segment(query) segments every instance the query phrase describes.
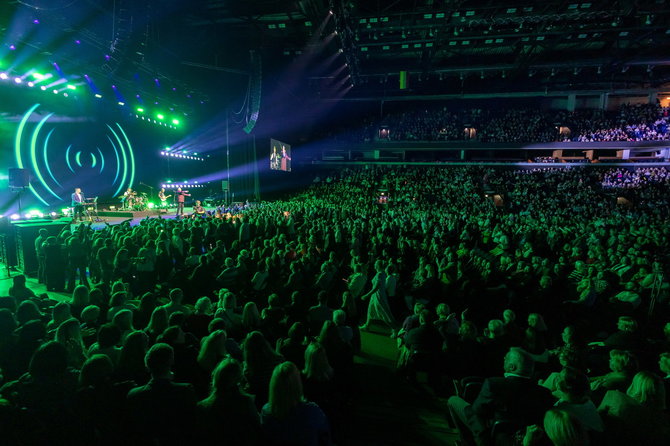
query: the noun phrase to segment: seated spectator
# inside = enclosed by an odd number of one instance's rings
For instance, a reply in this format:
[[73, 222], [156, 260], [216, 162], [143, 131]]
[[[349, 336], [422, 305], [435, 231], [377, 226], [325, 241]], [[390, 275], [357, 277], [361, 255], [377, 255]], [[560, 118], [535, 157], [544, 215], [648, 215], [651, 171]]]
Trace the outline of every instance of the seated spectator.
[[[569, 412], [561, 409], [555, 408], [547, 411], [544, 416], [543, 423], [543, 430], [536, 425], [528, 426], [523, 439], [523, 446], [529, 446], [549, 445], [558, 446], [589, 446], [590, 442], [588, 434], [577, 418]], [[545, 439], [549, 439], [549, 443], [546, 442]]]
[[326, 446], [331, 444], [330, 430], [327, 418], [321, 409], [315, 404], [304, 399], [300, 373], [295, 365], [289, 362], [285, 362], [276, 366], [273, 372], [269, 392], [269, 401], [263, 407], [261, 414], [261, 422], [265, 439], [264, 443], [268, 445], [278, 445], [297, 444], [311, 446]]
[[255, 331], [248, 334], [243, 346], [244, 363], [243, 372], [249, 387], [249, 391], [256, 396], [255, 401], [258, 408], [267, 402], [268, 394], [268, 387], [274, 368], [283, 361], [283, 357], [274, 352], [270, 345], [261, 332]]
[[588, 377], [582, 372], [576, 369], [570, 367], [566, 367], [561, 371], [556, 390], [555, 395], [558, 399], [556, 407], [572, 414], [578, 419], [587, 431], [598, 432], [603, 432], [604, 428], [603, 422], [597, 411], [596, 407], [589, 397], [590, 389]]
[[117, 346], [121, 344], [122, 336], [120, 328], [116, 325], [112, 323], [108, 323], [101, 326], [98, 331], [97, 336], [97, 341], [89, 348], [88, 353], [89, 356], [100, 354], [107, 355], [115, 366], [118, 364], [120, 357], [121, 349]]
[[210, 376], [215, 368], [222, 360], [228, 356], [226, 349], [226, 343], [227, 337], [224, 330], [216, 330], [202, 339], [200, 351], [197, 358], [198, 363], [202, 371], [206, 373], [207, 376]]
[[183, 298], [184, 298], [183, 291], [179, 288], [175, 288], [170, 291], [169, 298], [170, 302], [162, 307], [167, 311], [168, 317], [173, 313], [178, 311], [183, 313], [188, 316], [191, 312], [190, 308], [182, 304]]
[[347, 318], [346, 313], [342, 310], [335, 310], [333, 313], [333, 321], [337, 328], [339, 334], [342, 340], [347, 343], [351, 345], [353, 340], [354, 334], [352, 327], [346, 324]]
[[305, 367], [302, 373], [303, 378], [302, 382], [305, 396], [310, 400], [318, 404], [324, 411], [328, 413], [335, 403], [336, 391], [333, 368], [329, 364], [325, 348], [317, 342], [312, 342], [306, 349], [304, 357]]
[[127, 397], [128, 413], [131, 433], [129, 439], [135, 443], [142, 442], [146, 444], [155, 443], [169, 445], [185, 444], [192, 434], [194, 426], [196, 402], [195, 394], [191, 385], [173, 382], [172, 368], [175, 358], [173, 348], [167, 344], [157, 343], [150, 348], [145, 357], [145, 363], [151, 375], [150, 381], [145, 385], [130, 390]]
[[118, 311], [112, 319], [112, 323], [118, 327], [120, 331], [121, 335], [121, 343], [124, 342], [126, 337], [135, 330], [133, 326], [133, 313], [131, 310], [126, 309]]
[[64, 345], [68, 353], [68, 365], [79, 370], [87, 358], [87, 355], [81, 332], [79, 321], [75, 317], [62, 322], [56, 331], [55, 340], [61, 344]]
[[600, 395], [609, 390], [618, 390], [623, 391], [629, 386], [638, 366], [636, 357], [628, 351], [617, 350], [615, 349], [610, 351], [610, 360], [609, 362], [610, 372], [604, 375], [593, 377], [591, 379], [591, 388], [594, 392], [598, 391]]
[[304, 368], [305, 364], [305, 351], [307, 347], [307, 331], [305, 325], [300, 322], [295, 322], [288, 331], [288, 337], [277, 341], [277, 352], [287, 360], [294, 363], [297, 367]]
[[132, 304], [127, 302], [128, 297], [128, 293], [125, 291], [118, 291], [113, 293], [109, 301], [109, 308], [107, 312], [107, 320], [111, 322], [116, 314], [118, 312], [125, 309], [133, 311], [137, 308]]
[[83, 285], [77, 285], [72, 294], [72, 301], [70, 305], [71, 314], [76, 318], [79, 318], [81, 311], [90, 303], [89, 288]]
[[636, 373], [630, 386], [625, 393], [618, 390], [609, 390], [597, 410], [606, 417], [608, 444], [634, 444], [657, 445], [667, 444], [667, 440], [670, 436], [670, 431], [666, 409], [665, 387], [663, 382], [657, 375], [644, 371]]
[[234, 359], [228, 358], [220, 362], [212, 372], [211, 389], [208, 397], [198, 403], [198, 427], [197, 431], [203, 441], [210, 441], [215, 438], [224, 439], [227, 445], [238, 446], [251, 446], [260, 444], [261, 435], [259, 414], [253, 402], [253, 397], [242, 390], [241, 385], [243, 379], [241, 364]]
[[333, 320], [332, 319], [333, 310], [328, 307], [328, 297], [326, 291], [321, 290], [317, 295], [318, 305], [310, 307], [308, 312], [308, 316], [310, 331], [313, 335], [319, 333], [323, 326], [324, 322]]
[[25, 275], [19, 274], [12, 278], [12, 285], [8, 291], [8, 295], [14, 298], [17, 304], [19, 304], [25, 300], [32, 299], [37, 299], [37, 297], [31, 289], [27, 288], [26, 283], [27, 279]]
[[168, 328], [168, 313], [165, 307], [161, 306], [154, 309], [151, 315], [149, 323], [144, 330], [148, 336], [151, 343], [155, 342], [158, 337]]
[[116, 367], [115, 376], [118, 381], [131, 381], [138, 385], [143, 385], [147, 383], [150, 377], [143, 361], [149, 347], [149, 339], [145, 332], [141, 331], [134, 331], [127, 336], [121, 349]]
[[[505, 421], [519, 427], [540, 423], [542, 414], [553, 405], [554, 400], [548, 390], [535, 384], [531, 379], [534, 365], [531, 357], [524, 351], [518, 348], [511, 348], [505, 357], [504, 362], [505, 377], [501, 378], [489, 378], [485, 380], [481, 390], [474, 403], [470, 405], [461, 398], [456, 396], [449, 398], [449, 409], [465, 444], [474, 444], [476, 439], [477, 444], [488, 443], [491, 427], [495, 421], [500, 420]], [[524, 395], [523, 402], [519, 401], [519, 395]]]
[[185, 329], [194, 335], [198, 338], [202, 338], [208, 334], [208, 326], [213, 318], [212, 311], [212, 303], [209, 297], [204, 296], [198, 299], [195, 305], [195, 311], [186, 318], [185, 325]]

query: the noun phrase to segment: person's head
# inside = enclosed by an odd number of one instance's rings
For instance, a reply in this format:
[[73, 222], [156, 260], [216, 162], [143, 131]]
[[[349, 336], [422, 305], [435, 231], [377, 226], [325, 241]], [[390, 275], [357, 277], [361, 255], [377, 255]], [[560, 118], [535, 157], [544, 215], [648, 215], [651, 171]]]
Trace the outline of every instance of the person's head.
[[343, 310], [339, 309], [333, 312], [333, 322], [338, 326], [342, 326], [346, 325], [346, 321], [347, 317], [346, 313]]
[[670, 352], [664, 352], [660, 354], [659, 359], [659, 368], [665, 375], [666, 376], [670, 376]]
[[203, 338], [199, 354], [197, 359], [199, 364], [204, 368], [210, 370], [215, 366], [219, 358], [225, 356], [226, 352], [226, 344], [227, 336], [225, 330], [216, 330]]
[[425, 304], [424, 304], [420, 302], [416, 302], [414, 305], [413, 310], [414, 315], [419, 315], [425, 308]]
[[120, 363], [129, 359], [129, 357], [138, 358], [142, 361], [148, 349], [149, 341], [147, 333], [137, 330], [139, 331], [134, 331], [127, 336], [123, 345], [121, 353]]
[[494, 339], [498, 338], [504, 334], [504, 325], [502, 321], [498, 319], [494, 319], [489, 321], [488, 326], [488, 337]]
[[169, 316], [168, 325], [171, 326], [178, 326], [183, 327], [186, 321], [186, 315], [184, 312], [180, 311], [173, 311]]
[[97, 305], [87, 305], [81, 312], [80, 318], [83, 323], [92, 324], [96, 323], [100, 316], [101, 310]]
[[245, 327], [250, 328], [254, 328], [260, 326], [260, 316], [257, 305], [253, 302], [247, 302], [244, 307], [242, 315], [242, 322]]
[[572, 367], [566, 367], [561, 370], [557, 386], [561, 394], [563, 399], [571, 403], [581, 404], [587, 401], [590, 393], [590, 385], [588, 377], [584, 373], [577, 369]]
[[101, 354], [95, 354], [85, 361], [80, 372], [79, 383], [81, 387], [98, 386], [109, 382], [114, 371], [114, 367], [112, 361], [107, 355]]
[[638, 401], [641, 405], [661, 411], [666, 410], [666, 391], [664, 382], [658, 375], [645, 371], [640, 371], [634, 376], [631, 384], [627, 390], [627, 395]]
[[63, 345], [67, 345], [71, 342], [79, 343], [83, 345], [81, 334], [81, 330], [80, 325], [78, 320], [74, 318], [70, 318], [59, 325], [56, 332], [55, 340], [63, 344]]
[[110, 298], [109, 303], [109, 307], [111, 308], [121, 306], [125, 304], [126, 302], [126, 296], [127, 296], [125, 291], [116, 291], [118, 292], [114, 292]]
[[42, 227], [39, 231], [39, 235], [42, 239], [46, 239], [49, 235], [49, 233], [47, 229], [43, 228]]
[[534, 369], [534, 360], [526, 351], [520, 348], [514, 347], [513, 346], [505, 356], [504, 361], [504, 372], [528, 378], [532, 376]]
[[36, 380], [62, 377], [66, 372], [68, 364], [68, 355], [65, 345], [55, 341], [50, 341], [39, 347], [32, 356], [29, 367], [29, 374]]
[[328, 300], [328, 296], [326, 292], [326, 291], [321, 290], [317, 295], [317, 299], [319, 304], [322, 305], [327, 305]]
[[300, 373], [297, 367], [291, 362], [286, 361], [276, 366], [273, 372], [270, 383], [269, 392], [269, 406], [271, 415], [278, 419], [284, 419], [304, 400], [303, 391]]
[[587, 434], [582, 424], [575, 416], [568, 412], [560, 409], [550, 409], [545, 414], [543, 424], [544, 430], [547, 436], [551, 441], [554, 446], [585, 446], [589, 443]]
[[448, 304], [444, 303], [440, 303], [436, 308], [436, 313], [439, 319], [445, 319], [449, 316], [450, 312], [450, 308]]
[[102, 349], [110, 348], [115, 346], [119, 344], [121, 340], [121, 331], [118, 326], [112, 323], [108, 323], [103, 325], [98, 329], [97, 338], [98, 346]]
[[609, 366], [612, 371], [617, 372], [634, 372], [637, 368], [637, 360], [631, 352], [617, 349], [610, 350]]
[[152, 312], [149, 323], [147, 328], [151, 332], [155, 334], [162, 333], [168, 326], [168, 315], [167, 310], [163, 307], [156, 307]]
[[319, 342], [311, 342], [305, 351], [305, 365], [304, 374], [306, 378], [318, 381], [329, 381], [333, 376], [333, 370], [328, 361], [328, 360], [325, 348]]
[[81, 193], [81, 189], [79, 188], [75, 188], [74, 191], [76, 194], [80, 194]]
[[205, 296], [198, 299], [195, 305], [195, 312], [198, 314], [206, 315], [211, 313], [212, 303], [210, 298]]
[[637, 322], [632, 317], [628, 316], [621, 316], [618, 320], [617, 325], [617, 329], [621, 331], [628, 332], [635, 332], [638, 326]]
[[465, 320], [461, 324], [459, 328], [459, 336], [464, 339], [475, 339], [477, 336], [477, 327], [473, 322]]
[[179, 288], [175, 288], [170, 291], [170, 292], [169, 296], [170, 300], [173, 304], [181, 304], [181, 303], [183, 299], [183, 291]]
[[564, 344], [574, 346], [580, 346], [583, 342], [581, 337], [579, 331], [576, 326], [570, 325], [565, 327], [561, 334], [561, 338]]
[[150, 348], [145, 357], [145, 364], [153, 378], [171, 378], [172, 374], [171, 369], [174, 363], [174, 350], [170, 345], [163, 343], [157, 343]]
[[24, 288], [27, 280], [26, 276], [22, 274], [18, 274], [12, 278], [14, 288]]
[[276, 356], [272, 348], [266, 339], [260, 331], [253, 331], [246, 336], [243, 348], [243, 354], [245, 363], [247, 367], [252, 369], [259, 366], [262, 366], [268, 359]]
[[547, 331], [547, 327], [543, 318], [539, 313], [530, 313], [528, 317], [528, 327], [537, 330], [543, 332]]
[[338, 342], [341, 338], [338, 330], [336, 326], [333, 321], [327, 320], [323, 324], [320, 332], [318, 338], [319, 342], [325, 345], [329, 346], [333, 343]]
[[433, 321], [433, 316], [431, 312], [427, 309], [425, 309], [419, 313], [419, 319], [420, 325], [424, 325], [429, 324]]
[[503, 313], [503, 318], [504, 324], [508, 324], [513, 323], [516, 319], [516, 314], [513, 310], [509, 309], [505, 309]]
[[227, 328], [226, 322], [224, 319], [220, 318], [213, 318], [208, 325], [208, 333], [211, 333], [217, 330], [226, 330]]
[[234, 392], [236, 393], [240, 391], [239, 385], [242, 379], [242, 368], [240, 363], [234, 359], [230, 358], [226, 358], [218, 363], [212, 372], [211, 389], [209, 397], [207, 398], [208, 402], [212, 403], [217, 400], [220, 400], [229, 394]]
[[116, 325], [122, 332], [126, 332], [133, 329], [133, 314], [132, 310], [127, 309], [123, 309], [115, 314], [112, 321], [114, 325]]

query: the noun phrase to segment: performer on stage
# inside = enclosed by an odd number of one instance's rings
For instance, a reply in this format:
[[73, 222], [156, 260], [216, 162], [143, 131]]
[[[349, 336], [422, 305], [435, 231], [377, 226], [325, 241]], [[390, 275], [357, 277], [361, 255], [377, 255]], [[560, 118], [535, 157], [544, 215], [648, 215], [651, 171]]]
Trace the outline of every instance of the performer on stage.
[[78, 222], [76, 220], [83, 221], [84, 209], [84, 205], [85, 199], [82, 193], [80, 188], [75, 188], [74, 192], [71, 196], [71, 205], [73, 209], [73, 222]]
[[158, 193], [158, 197], [161, 202], [160, 207], [164, 209], [168, 209], [167, 199], [171, 197], [173, 195], [165, 195], [165, 188], [161, 188], [159, 192]]
[[134, 204], [134, 198], [136, 194], [133, 190], [129, 187], [125, 193], [124, 191], [123, 198], [123, 204], [124, 208], [128, 209], [132, 209], [132, 208]]
[[187, 192], [189, 191], [182, 191], [181, 188], [177, 188], [176, 192], [177, 206], [176, 216], [178, 217], [184, 215], [184, 207], [185, 197], [188, 196], [192, 196]]
[[280, 170], [280, 156], [279, 154], [276, 146], [273, 146], [273, 152], [271, 153], [270, 160], [270, 168], [273, 170]]
[[193, 215], [192, 213], [193, 218], [204, 217], [206, 214], [205, 208], [201, 205], [201, 201], [197, 199], [193, 208]]

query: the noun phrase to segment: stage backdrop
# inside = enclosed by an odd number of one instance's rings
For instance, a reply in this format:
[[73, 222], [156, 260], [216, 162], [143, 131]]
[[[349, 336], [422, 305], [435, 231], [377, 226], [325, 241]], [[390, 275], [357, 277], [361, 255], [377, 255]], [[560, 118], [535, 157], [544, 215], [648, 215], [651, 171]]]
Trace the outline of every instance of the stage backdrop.
[[[157, 193], [160, 183], [165, 180], [164, 157], [160, 157], [160, 151], [181, 138], [186, 129], [175, 130], [145, 122], [116, 104], [93, 98], [77, 98], [49, 97], [48, 92], [37, 92], [3, 86], [0, 91], [0, 157], [0, 213], [5, 215], [16, 212], [21, 201], [22, 211], [34, 207], [42, 209], [57, 209], [69, 205], [71, 192], [79, 186], [87, 197], [99, 196], [99, 202], [112, 203], [129, 187], [151, 195]], [[9, 187], [8, 174], [11, 168], [27, 169], [30, 173], [30, 185], [22, 191]], [[204, 166], [186, 162], [177, 166], [174, 161], [170, 172], [174, 180], [182, 181], [196, 174], [190, 170]]]

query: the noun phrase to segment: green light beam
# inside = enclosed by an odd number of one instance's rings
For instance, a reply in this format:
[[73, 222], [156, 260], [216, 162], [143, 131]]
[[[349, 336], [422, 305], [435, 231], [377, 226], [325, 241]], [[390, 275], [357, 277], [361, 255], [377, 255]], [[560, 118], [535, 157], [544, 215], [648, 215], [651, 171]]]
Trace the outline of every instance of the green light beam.
[[78, 151], [75, 156], [75, 161], [76, 163], [79, 167], [83, 167], [81, 163], [81, 151]]
[[[21, 155], [21, 143], [23, 131], [28, 120], [33, 111], [41, 105], [39, 103], [34, 105], [26, 112], [24, 116], [20, 122], [16, 135], [15, 140], [15, 155], [17, 160], [17, 164], [19, 168], [23, 169], [24, 167]], [[48, 206], [48, 204], [36, 191], [33, 186], [29, 184], [28, 189], [42, 202]]]
[[70, 160], [69, 153], [72, 146], [71, 144], [67, 147], [66, 152], [66, 161], [68, 168], [72, 171], [70, 172], [75, 173], [74, 170], [71, 165]]
[[104, 169], [105, 160], [104, 162], [104, 156], [100, 148], [97, 148], [98, 151], [100, 156], [101, 164], [100, 173], [102, 173]]
[[[109, 135], [107, 135], [108, 140], [109, 140], [111, 145], [112, 145], [116, 158], [117, 165], [117, 169], [115, 177], [113, 182], [112, 185], [116, 183], [117, 180], [120, 173], [120, 160], [118, 152], [116, 146]], [[117, 194], [114, 195], [118, 195], [118, 192]]]
[[132, 187], [133, 182], [134, 184], [135, 168], [135, 163], [134, 156], [132, 148], [132, 146], [127, 135], [123, 129], [120, 125], [121, 124], [116, 123], [121, 132], [122, 133], [127, 144], [129, 155], [131, 162], [131, 171], [130, 169], [131, 174], [130, 183], [129, 181], [128, 187]]
[[38, 135], [44, 125], [47, 121], [54, 113], [50, 113], [43, 118], [36, 127], [33, 132], [31, 140], [30, 149], [31, 159], [33, 166], [33, 168], [40, 182], [44, 188], [56, 198], [59, 200], [62, 200], [49, 186], [44, 179], [38, 165], [37, 158], [37, 151], [36, 151]]
[[61, 184], [57, 181], [50, 168], [49, 162], [48, 159], [47, 146], [48, 148], [48, 142], [52, 134], [55, 130], [55, 128], [49, 132], [44, 142], [43, 151], [43, 155], [45, 164], [48, 172], [52, 179], [58, 187], [62, 188]]
[[92, 163], [91, 167], [94, 168], [96, 166], [97, 162], [97, 160], [94, 154], [92, 153], [91, 152]]
[[118, 135], [110, 125], [106, 125], [110, 130], [119, 144], [120, 150], [123, 160], [123, 173], [121, 181], [119, 185], [119, 189], [117, 191], [114, 195], [117, 196], [121, 191], [123, 187], [126, 182], [128, 166], [128, 162], [127, 157], [122, 144], [121, 140]]

